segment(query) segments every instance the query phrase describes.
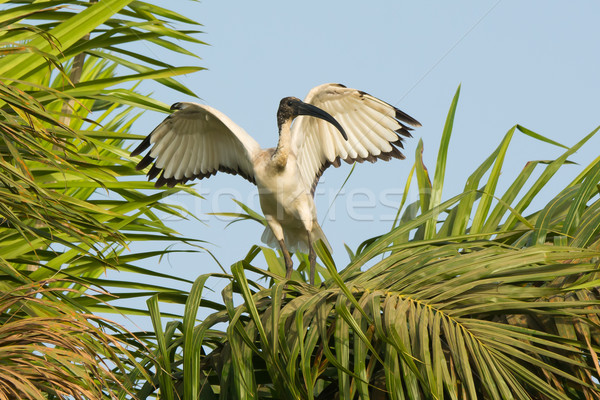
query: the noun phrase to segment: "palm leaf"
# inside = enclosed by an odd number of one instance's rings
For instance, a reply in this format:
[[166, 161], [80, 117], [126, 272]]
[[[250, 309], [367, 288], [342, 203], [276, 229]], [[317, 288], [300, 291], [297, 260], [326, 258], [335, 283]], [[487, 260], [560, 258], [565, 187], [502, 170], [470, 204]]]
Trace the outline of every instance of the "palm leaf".
[[[254, 266], [257, 249], [251, 250], [245, 260], [232, 266], [233, 280], [222, 294], [227, 311], [217, 311], [196, 327], [205, 332], [227, 320], [228, 327], [220, 342], [206, 342], [211, 350], [201, 357], [200, 365], [213, 366], [202, 374], [208, 386], [188, 392], [192, 396], [248, 396], [264, 398], [381, 398], [406, 399], [443, 398], [527, 399], [532, 398], [597, 398], [600, 393], [596, 351], [600, 350], [598, 272], [600, 230], [598, 223], [598, 159], [593, 162], [568, 186], [539, 211], [526, 215], [522, 213], [572, 153], [597, 132], [593, 132], [554, 161], [529, 163], [503, 195], [495, 193], [515, 128], [511, 128], [499, 146], [468, 179], [464, 193], [442, 202], [440, 195], [443, 173], [436, 171], [433, 185], [421, 160], [415, 167], [421, 198], [404, 214], [399, 225], [386, 234], [366, 241], [353, 253], [352, 261], [339, 272], [325, 247], [316, 245], [318, 254], [330, 276], [317, 288], [300, 281], [281, 281], [281, 261], [272, 250], [263, 249], [269, 270]], [[545, 170], [526, 193], [520, 193], [527, 185], [535, 168], [545, 164]], [[244, 269], [273, 284], [264, 288], [246, 277]], [[456, 104], [454, 100], [445, 132], [448, 140]], [[447, 146], [441, 146], [437, 168], [443, 168]], [[541, 135], [516, 127], [535, 140], [548, 141]], [[239, 305], [234, 302], [236, 292], [242, 297]], [[482, 182], [486, 172], [491, 170], [486, 182]]]
[[[200, 248], [201, 241], [183, 238], [161, 221], [157, 212], [187, 217], [187, 212], [164, 201], [168, 196], [183, 191], [196, 194], [186, 186], [158, 193], [136, 170], [126, 148], [129, 140], [140, 138], [130, 133], [132, 123], [139, 117], [138, 108], [168, 111], [167, 105], [135, 90], [143, 80], [155, 80], [182, 93], [193, 93], [173, 79], [178, 75], [203, 69], [196, 66], [181, 67], [163, 63], [159, 67], [147, 57], [120, 48], [147, 40], [173, 50], [179, 49], [176, 41], [202, 43], [191, 36], [196, 31], [169, 27], [172, 21], [192, 21], [168, 10], [139, 1], [117, 0], [86, 2], [64, 0], [34, 3], [7, 2], [9, 7], [0, 17], [1, 52], [3, 56], [0, 110], [0, 270], [3, 283], [1, 300], [20, 295], [21, 305], [2, 308], [0, 329], [30, 329], [32, 339], [20, 353], [5, 352], [11, 356], [10, 376], [2, 376], [2, 395], [18, 398], [133, 398], [134, 387], [155, 384], [146, 370], [154, 363], [152, 355], [156, 341], [144, 334], [134, 336], [107, 320], [92, 316], [91, 312], [115, 312], [133, 315], [157, 315], [143, 308], [115, 307], [110, 303], [119, 297], [132, 299], [157, 294], [161, 301], [186, 303], [185, 292], [172, 288], [169, 276], [130, 264], [166, 255], [173, 251], [138, 252], [133, 242], [186, 243]], [[140, 275], [137, 283], [104, 278], [106, 270], [118, 268]], [[32, 291], [33, 300], [27, 301], [23, 284], [45, 288], [44, 308], [36, 304], [38, 292]], [[148, 284], [144, 279], [152, 276], [163, 280], [161, 284]], [[157, 330], [158, 337], [165, 338], [176, 330]], [[91, 287], [107, 288], [95, 296], [88, 295]], [[160, 344], [164, 362], [166, 340]], [[215, 303], [203, 302], [205, 306], [219, 308]], [[121, 73], [117, 66], [128, 68], [129, 72]], [[45, 380], [30, 372], [47, 375]], [[46, 347], [31, 348], [36, 342]]]

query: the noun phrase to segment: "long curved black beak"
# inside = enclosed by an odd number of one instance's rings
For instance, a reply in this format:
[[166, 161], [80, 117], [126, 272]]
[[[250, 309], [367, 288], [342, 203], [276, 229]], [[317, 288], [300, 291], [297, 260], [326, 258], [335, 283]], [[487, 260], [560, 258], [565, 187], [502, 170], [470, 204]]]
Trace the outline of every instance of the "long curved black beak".
[[336, 127], [339, 131], [345, 140], [349, 140], [348, 139], [347, 135], [342, 127], [335, 118], [328, 113], [321, 109], [313, 105], [299, 101], [297, 109], [298, 115], [304, 115], [316, 117], [324, 120], [330, 123]]

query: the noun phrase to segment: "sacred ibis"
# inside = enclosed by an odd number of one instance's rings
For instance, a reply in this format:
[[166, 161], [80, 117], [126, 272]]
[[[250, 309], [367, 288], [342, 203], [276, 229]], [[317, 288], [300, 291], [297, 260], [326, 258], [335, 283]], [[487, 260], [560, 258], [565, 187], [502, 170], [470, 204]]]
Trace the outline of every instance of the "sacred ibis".
[[304, 101], [289, 96], [281, 100], [277, 114], [279, 140], [276, 148], [262, 149], [253, 138], [224, 114], [210, 106], [189, 102], [175, 103], [171, 108], [174, 112], [152, 131], [130, 155], [135, 156], [152, 146], [136, 167], [140, 170], [153, 163], [147, 174], [150, 180], [158, 176], [155, 187], [169, 186], [214, 175], [218, 171], [240, 175], [258, 187], [260, 204], [268, 225], [260, 239], [271, 247], [280, 246], [286, 264], [286, 280], [291, 277], [293, 265], [289, 252], [301, 251], [309, 253], [310, 283], [314, 284], [316, 255], [312, 244], [319, 239], [329, 246], [324, 234], [318, 223], [314, 197], [315, 188], [324, 170], [333, 164], [337, 168], [342, 160], [351, 163], [381, 159], [387, 161], [392, 158], [405, 159], [398, 147], [402, 148], [403, 137], [411, 137], [409, 125], [416, 127], [421, 126], [418, 121], [391, 105], [366, 93], [337, 84], [324, 84], [311, 89]]

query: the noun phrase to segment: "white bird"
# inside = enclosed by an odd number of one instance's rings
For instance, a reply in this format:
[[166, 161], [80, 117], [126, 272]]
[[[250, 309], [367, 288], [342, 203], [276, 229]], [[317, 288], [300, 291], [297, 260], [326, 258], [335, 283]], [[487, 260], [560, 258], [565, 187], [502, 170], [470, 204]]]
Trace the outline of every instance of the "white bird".
[[[351, 163], [381, 159], [387, 161], [392, 158], [405, 159], [398, 147], [402, 148], [403, 137], [411, 137], [409, 125], [416, 127], [421, 126], [419, 122], [395, 107], [366, 93], [337, 84], [323, 84], [312, 89], [303, 102], [295, 97], [287, 97], [281, 100], [277, 114], [279, 140], [276, 148], [262, 149], [252, 137], [218, 110], [205, 105], [189, 102], [174, 103], [171, 109], [175, 111], [152, 131], [130, 155], [135, 156], [152, 146], [136, 167], [141, 170], [154, 162], [147, 174], [150, 180], [158, 176], [155, 187], [169, 186], [214, 175], [218, 171], [240, 175], [258, 187], [260, 204], [268, 225], [260, 239], [271, 247], [280, 246], [286, 264], [286, 280], [291, 277], [293, 266], [289, 251], [309, 251], [310, 283], [314, 284], [316, 255], [312, 243], [320, 239], [329, 247], [327, 240], [317, 221], [314, 192], [319, 179], [325, 169], [332, 165], [338, 167], [341, 160]], [[300, 118], [293, 122], [298, 116], [313, 116]]]

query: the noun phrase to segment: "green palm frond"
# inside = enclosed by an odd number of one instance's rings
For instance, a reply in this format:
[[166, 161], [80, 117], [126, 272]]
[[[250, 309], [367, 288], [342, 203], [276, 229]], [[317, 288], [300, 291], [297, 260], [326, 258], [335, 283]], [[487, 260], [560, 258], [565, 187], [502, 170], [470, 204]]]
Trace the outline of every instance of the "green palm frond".
[[[149, 79], [186, 95], [194, 94], [174, 77], [203, 69], [196, 66], [175, 66], [129, 49], [132, 42], [198, 58], [181, 43], [203, 43], [194, 36], [198, 23], [167, 9], [144, 2], [127, 0], [12, 2], [0, 14], [0, 243], [0, 359], [12, 368], [0, 370], [0, 394], [20, 398], [143, 398], [454, 399], [599, 399], [600, 277], [600, 157], [591, 163], [539, 210], [530, 209], [555, 174], [598, 132], [597, 128], [570, 148], [519, 125], [510, 128], [496, 149], [467, 179], [462, 193], [445, 200], [444, 177], [459, 92], [453, 97], [434, 171], [424, 165], [421, 141], [405, 188], [416, 182], [420, 199], [406, 206], [404, 197], [392, 230], [349, 251], [352, 260], [339, 270], [325, 246], [317, 245], [321, 286], [306, 285], [302, 271], [307, 255], [297, 254], [301, 265], [291, 281], [282, 281], [281, 259], [275, 251], [255, 246], [226, 274], [203, 275], [192, 283], [138, 265], [176, 251], [195, 251], [203, 242], [181, 237], [159, 219], [159, 213], [189, 218], [184, 209], [167, 203], [169, 196], [180, 191], [198, 195], [186, 186], [157, 191], [135, 169], [126, 149], [128, 140], [142, 138], [130, 131], [141, 110], [168, 111], [168, 106], [138, 91], [139, 83]], [[556, 160], [529, 161], [502, 194], [498, 188], [513, 137], [520, 134], [564, 149]], [[92, 312], [150, 316], [154, 332], [128, 332]], [[131, 251], [136, 242], [189, 243], [193, 250]], [[203, 298], [209, 280], [225, 280], [221, 305]], [[102, 275], [110, 267], [133, 273], [140, 278], [135, 282], [111, 280]], [[147, 299], [148, 309], [113, 306], [116, 299]], [[185, 305], [183, 315], [160, 313], [161, 301]], [[262, 216], [241, 204], [243, 212], [229, 216], [261, 222]], [[176, 283], [191, 284], [189, 292], [174, 288]], [[208, 309], [208, 316], [199, 322], [199, 308]], [[174, 28], [174, 21], [193, 28]], [[149, 276], [167, 283], [148, 283]]]
[[[180, 241], [172, 230], [163, 225], [154, 213], [161, 211], [184, 218], [185, 211], [160, 201], [181, 190], [193, 192], [184, 187], [151, 195], [146, 194], [153, 185], [130, 177], [139, 175], [124, 148], [126, 140], [140, 138], [130, 133], [131, 124], [139, 117], [138, 108], [166, 110], [168, 106], [135, 92], [136, 85], [143, 80], [156, 80], [184, 93], [192, 93], [173, 79], [176, 75], [197, 71], [201, 67], [177, 67], [165, 64], [157, 70], [147, 64], [146, 59], [128, 54], [127, 59], [114, 56], [126, 44], [145, 40], [151, 43], [159, 42], [166, 49], [174, 49], [176, 41], [200, 42], [189, 34], [197, 31], [184, 32], [168, 27], [171, 20], [191, 22], [186, 18], [147, 3], [109, 0], [100, 3], [72, 1], [18, 4], [2, 13], [4, 50], [27, 46], [18, 52], [9, 51], [4, 56], [0, 74], [6, 78], [1, 86], [0, 157], [2, 200], [0, 204], [0, 237], [5, 244], [0, 250], [0, 258], [15, 265], [40, 266], [30, 277], [36, 279], [82, 270], [77, 265], [86, 265], [86, 277], [96, 276], [119, 263], [117, 257], [132, 240], [157, 240]], [[117, 66], [132, 69], [131, 74], [117, 74]], [[131, 89], [123, 88], [130, 81]]]
[[[1, 301], [13, 301], [9, 306], [0, 307], [0, 356], [8, 367], [0, 377], [0, 398], [131, 398], [139, 381], [151, 382], [141, 363], [148, 362], [147, 336], [135, 336], [92, 312], [150, 315], [144, 308], [118, 308], [110, 303], [117, 298], [144, 299], [159, 292], [163, 301], [185, 302], [185, 292], [171, 288], [178, 279], [133, 264], [178, 251], [159, 247], [185, 242], [198, 248], [202, 241], [183, 238], [157, 218], [158, 212], [187, 219], [187, 211], [168, 203], [168, 196], [182, 191], [197, 195], [191, 188], [181, 187], [159, 192], [136, 169], [127, 149], [128, 140], [141, 138], [130, 130], [143, 109], [168, 112], [168, 106], [136, 90], [141, 82], [151, 80], [188, 95], [194, 94], [173, 78], [203, 69], [197, 66], [175, 66], [131, 51], [131, 44], [160, 47], [164, 52], [181, 51], [180, 42], [203, 43], [193, 36], [198, 30], [172, 28], [173, 21], [199, 26], [195, 22], [166, 9], [144, 2], [127, 0], [41, 2], [4, 2], [0, 17], [0, 203], [0, 247]], [[112, 267], [140, 275], [139, 282], [110, 280], [102, 275]], [[132, 242], [163, 242], [155, 251], [132, 251]], [[148, 284], [143, 277], [160, 277], [162, 284]], [[92, 296], [91, 288], [103, 288]]]
[[[284, 281], [279, 275], [281, 261], [268, 249], [253, 248], [244, 260], [232, 266], [233, 281], [221, 292], [225, 309], [216, 311], [199, 324], [194, 321], [195, 314], [185, 314], [183, 322], [187, 329], [164, 340], [173, 351], [169, 363], [160, 366], [169, 368], [174, 379], [165, 390], [191, 398], [406, 399], [531, 399], [592, 399], [600, 397], [598, 354], [600, 347], [600, 226], [598, 217], [600, 173], [600, 159], [595, 160], [540, 210], [526, 215], [527, 207], [571, 155], [596, 133], [596, 129], [571, 148], [552, 142], [566, 151], [554, 161], [528, 163], [503, 195], [495, 192], [512, 137], [519, 132], [548, 143], [547, 139], [520, 126], [512, 127], [497, 148], [467, 180], [463, 193], [444, 201], [441, 197], [445, 160], [459, 93], [452, 102], [432, 183], [418, 148], [415, 168], [421, 198], [401, 214], [400, 223], [387, 234], [365, 241], [352, 255], [351, 262], [339, 271], [324, 245], [316, 250], [328, 274], [318, 288], [299, 281]], [[200, 370], [181, 368], [177, 357], [192, 358]], [[266, 255], [268, 271], [254, 266], [261, 251]], [[188, 302], [192, 310], [200, 304], [198, 291]], [[541, 174], [531, 183], [533, 169], [542, 167]], [[221, 336], [207, 334], [218, 331], [224, 322], [227, 326]], [[195, 284], [202, 288], [206, 277]]]

